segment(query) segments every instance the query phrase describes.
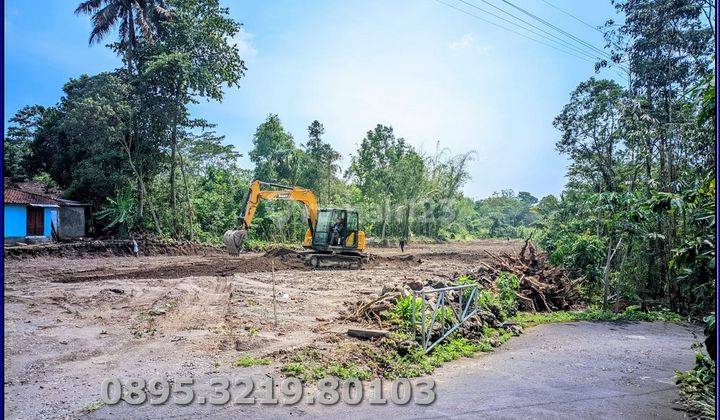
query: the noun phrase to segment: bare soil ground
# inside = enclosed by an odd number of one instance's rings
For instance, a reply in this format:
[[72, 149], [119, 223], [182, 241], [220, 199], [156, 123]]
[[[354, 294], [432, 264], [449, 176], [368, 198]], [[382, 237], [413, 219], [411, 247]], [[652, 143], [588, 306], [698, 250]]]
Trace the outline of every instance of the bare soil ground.
[[[80, 415], [85, 407], [98, 400], [100, 384], [104, 378], [137, 376], [147, 378], [161, 376], [172, 378], [218, 373], [230, 376], [237, 370], [230, 364], [240, 355], [265, 355], [311, 344], [323, 347], [339, 340], [350, 325], [338, 321], [340, 313], [351, 304], [388, 286], [392, 287], [413, 279], [443, 281], [477, 269], [479, 261], [490, 258], [485, 252], [516, 251], [523, 242], [499, 240], [488, 240], [441, 245], [411, 244], [402, 255], [398, 249], [382, 248], [370, 249], [371, 261], [363, 270], [309, 270], [295, 252], [250, 253], [232, 258], [202, 249], [202, 255], [144, 256], [94, 256], [87, 258], [73, 251], [72, 258], [46, 256], [5, 259], [5, 361], [5, 415], [16, 418], [61, 417]], [[277, 304], [278, 327], [273, 322], [273, 277]]]

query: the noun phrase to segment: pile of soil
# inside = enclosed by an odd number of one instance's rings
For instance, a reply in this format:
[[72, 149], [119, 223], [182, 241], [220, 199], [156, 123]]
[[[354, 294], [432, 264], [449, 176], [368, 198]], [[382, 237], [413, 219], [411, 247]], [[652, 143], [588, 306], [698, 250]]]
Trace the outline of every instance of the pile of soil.
[[310, 268], [305, 263], [306, 255], [310, 252], [304, 251], [299, 251], [287, 248], [275, 248], [267, 251], [263, 256], [257, 259], [265, 259], [270, 271], [272, 268], [272, 264], [274, 264], [276, 269], [294, 269], [305, 270]]
[[203, 261], [182, 261], [150, 267], [145, 269], [130, 268], [126, 270], [120, 269], [110, 269], [103, 267], [94, 270], [69, 272], [55, 275], [54, 282], [65, 283], [73, 283], [98, 280], [127, 279], [173, 279], [198, 276], [215, 276], [224, 277], [239, 273], [268, 272], [273, 270], [273, 264], [276, 271], [285, 270], [305, 270], [309, 269], [299, 257], [293, 258], [283, 258], [259, 256], [235, 258], [224, 256], [209, 256]]
[[[9, 246], [4, 248], [5, 258], [12, 259], [20, 259], [42, 257], [53, 257], [73, 259], [94, 257], [127, 256], [133, 256], [133, 245], [132, 240], [93, 240], [91, 241], [81, 241], [65, 243], [55, 243]], [[166, 255], [171, 256], [194, 255], [221, 255], [226, 251], [221, 247], [189, 241], [176, 241], [168, 242], [146, 239], [137, 240], [140, 255], [147, 256], [153, 256]]]

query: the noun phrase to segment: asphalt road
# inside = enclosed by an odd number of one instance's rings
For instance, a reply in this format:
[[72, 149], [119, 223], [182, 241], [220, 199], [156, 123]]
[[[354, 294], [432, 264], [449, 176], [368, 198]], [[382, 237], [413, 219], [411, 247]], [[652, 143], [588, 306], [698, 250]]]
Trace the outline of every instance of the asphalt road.
[[580, 322], [544, 325], [528, 329], [525, 334], [508, 342], [494, 352], [450, 363], [435, 372], [437, 400], [430, 406], [418, 406], [411, 402], [404, 406], [363, 404], [356, 406], [340, 404], [332, 406], [309, 405], [283, 406], [215, 406], [194, 404], [183, 406], [168, 404], [160, 406], [130, 406], [124, 403], [102, 407], [86, 416], [92, 418], [195, 418], [199, 417], [228, 418], [317, 418], [486, 418], [682, 418], [683, 414], [675, 402], [679, 395], [673, 379], [673, 369], [689, 369], [694, 361], [693, 341], [698, 339], [701, 330], [693, 326], [663, 323], [630, 322], [610, 323]]

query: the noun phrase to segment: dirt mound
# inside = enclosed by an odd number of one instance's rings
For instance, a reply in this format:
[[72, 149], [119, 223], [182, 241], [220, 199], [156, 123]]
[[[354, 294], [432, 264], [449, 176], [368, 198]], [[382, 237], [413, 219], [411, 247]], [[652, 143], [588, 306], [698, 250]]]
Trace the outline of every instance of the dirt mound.
[[[5, 247], [5, 257], [11, 259], [20, 259], [42, 257], [53, 257], [74, 259], [81, 258], [119, 256], [132, 256], [133, 244], [131, 240], [94, 240], [66, 243], [54, 243]], [[217, 255], [225, 253], [223, 248], [206, 244], [187, 241], [164, 242], [155, 240], [139, 240], [138, 243], [140, 255], [147, 256], [167, 255], [171, 256], [190, 255]]]
[[268, 250], [263, 254], [267, 257], [276, 257], [297, 256], [301, 256], [303, 253], [293, 249], [289, 248], [273, 248]]
[[124, 279], [172, 279], [202, 276], [215, 276], [224, 277], [239, 273], [266, 272], [273, 270], [273, 262], [275, 270], [308, 270], [300, 256], [293, 258], [283, 258], [259, 256], [247, 257], [208, 256], [207, 260], [170, 263], [146, 268], [115, 269], [111, 267], [101, 267], [97, 269], [79, 272], [68, 272], [56, 277], [53, 282], [66, 283], [72, 283], [99, 280]]

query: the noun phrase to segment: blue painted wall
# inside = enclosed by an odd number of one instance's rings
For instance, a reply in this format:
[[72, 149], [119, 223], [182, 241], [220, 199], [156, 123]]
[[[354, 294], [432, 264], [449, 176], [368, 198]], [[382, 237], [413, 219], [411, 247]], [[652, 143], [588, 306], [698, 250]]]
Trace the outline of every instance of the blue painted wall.
[[52, 236], [51, 223], [52, 222], [57, 230], [59, 226], [58, 223], [58, 208], [49, 208], [45, 207], [44, 210], [44, 236], [50, 237]]
[[17, 204], [4, 204], [4, 237], [26, 237], [27, 229], [26, 222], [27, 224], [26, 206]]

